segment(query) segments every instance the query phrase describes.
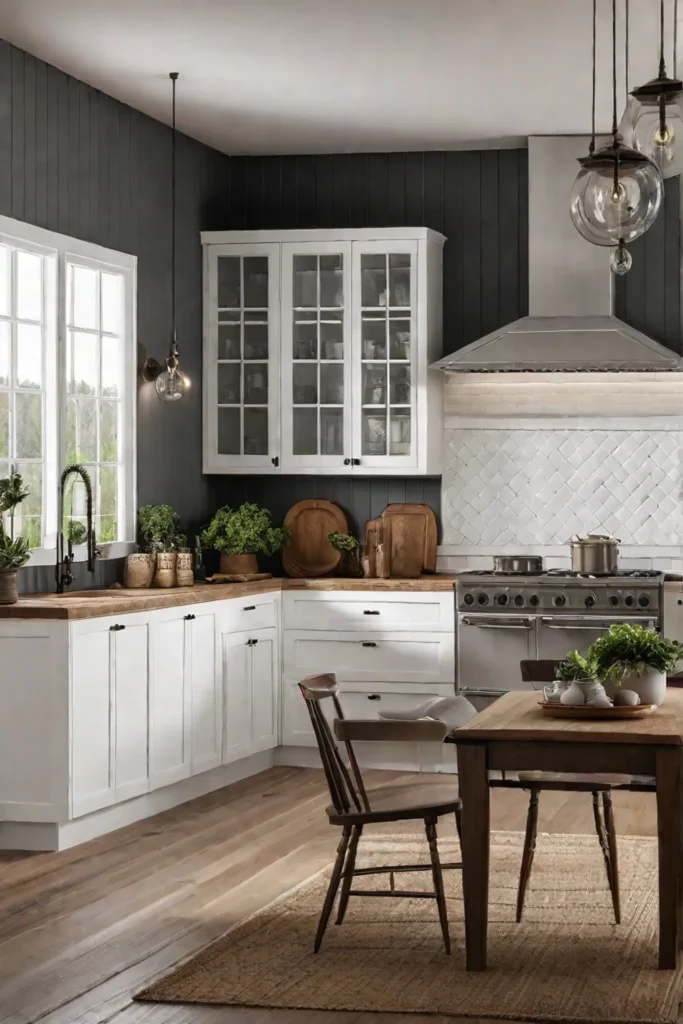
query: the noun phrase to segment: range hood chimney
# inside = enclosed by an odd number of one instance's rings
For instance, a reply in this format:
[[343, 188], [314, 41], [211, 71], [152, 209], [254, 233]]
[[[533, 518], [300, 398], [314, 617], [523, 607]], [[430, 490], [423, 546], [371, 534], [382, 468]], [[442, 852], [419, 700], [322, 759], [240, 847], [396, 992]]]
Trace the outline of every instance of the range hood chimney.
[[506, 325], [431, 365], [448, 373], [487, 372], [549, 372], [680, 371], [683, 363], [677, 354], [613, 316], [614, 277], [609, 266], [609, 248], [591, 245], [577, 233], [569, 217], [569, 197], [577, 168], [576, 157], [588, 150], [588, 140], [580, 137], [529, 137], [529, 315]]

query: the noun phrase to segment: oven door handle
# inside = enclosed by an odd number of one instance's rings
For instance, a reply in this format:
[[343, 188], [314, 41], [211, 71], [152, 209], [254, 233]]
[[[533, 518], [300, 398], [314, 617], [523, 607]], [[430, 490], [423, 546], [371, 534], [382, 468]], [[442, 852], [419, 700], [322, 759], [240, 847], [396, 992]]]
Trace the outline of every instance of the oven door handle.
[[541, 624], [551, 629], [560, 630], [585, 630], [605, 632], [611, 625], [624, 623], [631, 624], [638, 624], [647, 625], [652, 627], [656, 626], [656, 619], [652, 618], [632, 617], [615, 617], [600, 623], [592, 622], [588, 622], [584, 620], [559, 620], [549, 617], [541, 617]]
[[508, 630], [512, 629], [523, 630], [529, 630], [533, 627], [531, 620], [521, 620], [519, 619], [510, 621], [500, 620], [495, 621], [489, 620], [479, 620], [468, 618], [462, 618], [462, 624], [468, 626], [474, 626], [479, 628]]

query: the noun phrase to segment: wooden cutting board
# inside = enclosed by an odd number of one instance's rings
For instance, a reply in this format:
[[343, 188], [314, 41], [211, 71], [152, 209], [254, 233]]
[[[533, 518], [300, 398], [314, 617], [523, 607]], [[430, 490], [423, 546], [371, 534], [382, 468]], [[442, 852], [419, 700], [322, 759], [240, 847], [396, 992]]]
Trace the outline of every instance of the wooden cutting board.
[[382, 522], [380, 518], [366, 521], [365, 536], [365, 549], [364, 553], [368, 560], [368, 574], [369, 578], [377, 578], [377, 546], [381, 539]]
[[432, 509], [424, 504], [396, 503], [387, 506], [382, 513], [382, 519], [389, 524], [386, 541], [389, 547], [389, 557], [392, 578], [416, 578], [423, 572], [436, 572], [437, 530], [436, 518]]
[[289, 510], [284, 520], [284, 525], [289, 527], [292, 532], [290, 543], [283, 549], [283, 566], [286, 573], [292, 578], [312, 578], [330, 575], [335, 571], [341, 559], [341, 553], [332, 547], [327, 535], [333, 532], [348, 533], [348, 522], [342, 509], [334, 503], [325, 500], [307, 499], [297, 503]]

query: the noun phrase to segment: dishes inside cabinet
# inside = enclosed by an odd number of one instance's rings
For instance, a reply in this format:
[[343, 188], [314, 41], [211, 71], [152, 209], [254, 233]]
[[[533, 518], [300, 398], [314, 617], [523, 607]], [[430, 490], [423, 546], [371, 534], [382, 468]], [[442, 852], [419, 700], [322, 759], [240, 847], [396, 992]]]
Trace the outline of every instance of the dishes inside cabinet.
[[283, 550], [283, 566], [286, 573], [292, 578], [313, 578], [331, 575], [336, 570], [341, 558], [341, 552], [334, 548], [327, 537], [333, 532], [348, 533], [348, 522], [342, 509], [333, 502], [315, 499], [306, 499], [295, 504], [288, 512], [283, 523], [292, 530], [290, 542]]
[[387, 540], [392, 577], [415, 578], [423, 572], [432, 573], [436, 571], [437, 531], [436, 517], [433, 511], [427, 504], [395, 503], [387, 506], [382, 513], [382, 518], [390, 527]]

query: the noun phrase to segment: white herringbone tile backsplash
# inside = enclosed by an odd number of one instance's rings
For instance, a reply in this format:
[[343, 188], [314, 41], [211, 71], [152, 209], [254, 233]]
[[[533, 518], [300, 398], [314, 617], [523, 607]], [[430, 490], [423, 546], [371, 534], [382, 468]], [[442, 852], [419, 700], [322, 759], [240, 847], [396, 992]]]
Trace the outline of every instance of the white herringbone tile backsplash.
[[683, 543], [681, 430], [575, 429], [564, 426], [556, 428], [446, 429], [442, 493], [443, 547], [488, 549], [518, 544], [521, 551], [533, 545], [565, 546], [572, 535], [603, 531], [620, 538], [623, 544], [657, 548]]

